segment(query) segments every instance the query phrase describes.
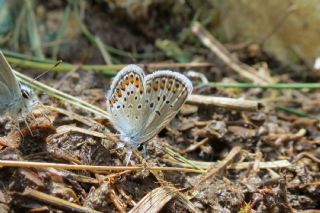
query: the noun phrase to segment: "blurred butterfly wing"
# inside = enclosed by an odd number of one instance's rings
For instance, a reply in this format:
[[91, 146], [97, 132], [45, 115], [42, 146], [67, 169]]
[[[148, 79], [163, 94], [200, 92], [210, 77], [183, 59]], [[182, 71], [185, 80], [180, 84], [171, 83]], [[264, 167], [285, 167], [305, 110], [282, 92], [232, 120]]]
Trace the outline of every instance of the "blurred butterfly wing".
[[[1, 96], [0, 96], [2, 100], [2, 98], [6, 98], [10, 99], [18, 95], [21, 95], [21, 92], [18, 83], [11, 67], [7, 61], [5, 57], [2, 52], [1, 50], [0, 52], [0, 81], [3, 85], [0, 86], [1, 91], [0, 92]], [[9, 93], [6, 92], [10, 91], [9, 92]]]
[[143, 128], [140, 133], [140, 142], [142, 143], [147, 141], [153, 137], [163, 129], [173, 118], [178, 112], [181, 107], [186, 100], [188, 96], [192, 91], [192, 84], [190, 80], [183, 75], [179, 73], [170, 71], [157, 71], [152, 74], [147, 76], [145, 80], [146, 82], [146, 96], [145, 98], [147, 103], [146, 105], [144, 123]]
[[11, 93], [10, 92], [8, 88], [4, 83], [0, 82], [0, 116], [4, 115], [5, 113], [8, 109], [8, 104], [10, 100], [10, 96], [7, 95]]
[[143, 120], [143, 111], [145, 90], [144, 79], [144, 75], [143, 70], [139, 67], [135, 65], [128, 65], [121, 70], [117, 75], [113, 81], [109, 92], [107, 95], [107, 110], [111, 116], [111, 121], [116, 129], [123, 135], [129, 137], [140, 130], [142, 126]]

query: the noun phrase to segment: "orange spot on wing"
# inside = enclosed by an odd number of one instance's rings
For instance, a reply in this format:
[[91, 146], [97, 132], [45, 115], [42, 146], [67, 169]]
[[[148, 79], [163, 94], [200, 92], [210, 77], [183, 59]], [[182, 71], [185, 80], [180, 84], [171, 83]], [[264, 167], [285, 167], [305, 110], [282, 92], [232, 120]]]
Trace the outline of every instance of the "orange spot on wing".
[[129, 79], [129, 81], [132, 85], [134, 82], [134, 78], [133, 74], [130, 74]]
[[113, 96], [109, 101], [109, 102], [112, 106], [115, 102], [115, 98]]
[[165, 88], [166, 80], [165, 79], [161, 79], [160, 86], [161, 89], [163, 90]]
[[171, 91], [172, 87], [173, 81], [172, 79], [169, 79], [167, 85], [167, 90]]
[[158, 81], [155, 81], [155, 83], [154, 81], [152, 86], [155, 91], [157, 91], [159, 87], [159, 85]]
[[120, 82], [120, 84], [118, 86], [119, 89], [124, 90], [125, 90], [126, 85], [122, 82]]
[[139, 88], [141, 83], [139, 77], [137, 76], [136, 75], [134, 83], [137, 88]]
[[125, 85], [129, 85], [129, 77], [127, 75], [124, 80]]
[[122, 94], [120, 89], [119, 88], [116, 92], [116, 96], [118, 97], [122, 97]]

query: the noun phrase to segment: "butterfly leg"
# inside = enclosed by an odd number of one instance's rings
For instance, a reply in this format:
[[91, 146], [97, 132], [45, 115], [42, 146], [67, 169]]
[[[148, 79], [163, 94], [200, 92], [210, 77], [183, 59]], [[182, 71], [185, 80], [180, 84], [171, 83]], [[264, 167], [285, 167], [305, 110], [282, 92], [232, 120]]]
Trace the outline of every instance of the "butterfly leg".
[[[40, 110], [41, 115], [46, 118], [49, 122], [50, 124], [51, 122], [51, 121], [49, 117], [48, 117], [44, 111]], [[33, 105], [34, 106], [39, 105], [44, 108], [46, 107], [39, 101], [35, 101]]]
[[126, 156], [125, 160], [126, 164], [127, 167], [129, 163], [133, 152], [131, 151], [133, 150], [129, 149]]
[[30, 127], [26, 119], [24, 117], [23, 121], [24, 119], [24, 122], [28, 129], [32, 137], [34, 136]]
[[24, 141], [24, 136], [20, 128], [19, 122], [15, 123], [14, 121], [14, 123], [12, 122], [13, 127], [18, 131], [22, 138], [22, 141]]

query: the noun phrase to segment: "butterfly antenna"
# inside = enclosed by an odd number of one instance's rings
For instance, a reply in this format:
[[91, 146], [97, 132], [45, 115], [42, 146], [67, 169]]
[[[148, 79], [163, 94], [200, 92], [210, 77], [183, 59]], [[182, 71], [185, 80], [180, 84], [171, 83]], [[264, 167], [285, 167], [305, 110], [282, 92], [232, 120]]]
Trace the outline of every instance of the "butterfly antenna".
[[63, 61], [62, 60], [58, 60], [54, 66], [48, 70], [42, 73], [36, 77], [35, 76], [34, 80], [38, 80], [40, 78], [44, 75], [51, 71], [56, 67], [60, 65]]

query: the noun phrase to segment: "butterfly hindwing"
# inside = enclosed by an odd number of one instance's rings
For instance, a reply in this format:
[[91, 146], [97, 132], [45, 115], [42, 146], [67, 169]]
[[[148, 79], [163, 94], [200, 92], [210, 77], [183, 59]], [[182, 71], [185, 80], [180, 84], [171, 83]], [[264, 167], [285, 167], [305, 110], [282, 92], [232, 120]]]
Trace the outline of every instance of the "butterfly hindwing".
[[139, 139], [142, 143], [148, 140], [154, 136], [166, 126], [172, 119], [177, 113], [188, 96], [192, 91], [192, 85], [191, 81], [181, 74], [176, 72], [168, 71], [157, 71], [152, 74], [145, 77], [146, 86], [146, 98], [145, 96], [146, 105], [144, 122], [144, 126], [140, 133], [140, 137]]

